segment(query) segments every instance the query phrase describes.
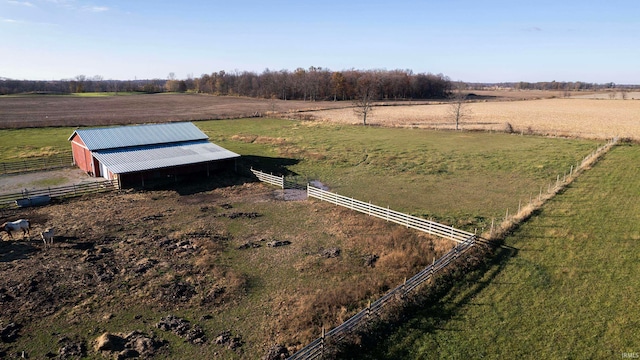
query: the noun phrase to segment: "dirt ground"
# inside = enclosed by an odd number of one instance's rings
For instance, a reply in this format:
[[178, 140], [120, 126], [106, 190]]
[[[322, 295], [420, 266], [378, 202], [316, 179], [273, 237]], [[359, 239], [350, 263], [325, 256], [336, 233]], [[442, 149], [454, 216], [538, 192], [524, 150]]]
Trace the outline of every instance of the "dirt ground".
[[[120, 332], [119, 342], [157, 344], [150, 348], [121, 347], [121, 352], [145, 351], [143, 358], [165, 354], [173, 347], [182, 346], [196, 354], [247, 353], [238, 358], [254, 358], [277, 342], [289, 344], [292, 351], [318, 336], [301, 313], [313, 317], [318, 303], [333, 310], [322, 310], [332, 316], [345, 305], [334, 305], [335, 297], [323, 298], [324, 293], [308, 288], [307, 293], [279, 292], [268, 297], [274, 313], [266, 312], [267, 304], [257, 304], [257, 310], [266, 320], [256, 320], [246, 326], [270, 330], [259, 336], [246, 329], [228, 335], [216, 323], [216, 317], [245, 300], [252, 285], [247, 276], [227, 265], [222, 254], [230, 248], [248, 248], [249, 259], [254, 256], [268, 256], [273, 265], [256, 263], [271, 272], [281, 265], [286, 273], [293, 268], [304, 273], [323, 263], [331, 269], [327, 276], [339, 277], [352, 266], [375, 281], [374, 289], [386, 289], [399, 283], [402, 276], [410, 276], [432, 259], [447, 251], [450, 244], [441, 246], [417, 237], [415, 243], [426, 248], [407, 250], [417, 263], [397, 271], [408, 263], [398, 250], [384, 251], [382, 247], [412, 236], [407, 229], [402, 229], [385, 245], [383, 239], [368, 234], [370, 244], [358, 245], [361, 240], [353, 235], [359, 231], [385, 230], [386, 224], [322, 202], [305, 201], [304, 191], [281, 191], [260, 183], [240, 182], [190, 194], [181, 194], [171, 190], [145, 191], [128, 191], [89, 195], [52, 203], [48, 206], [0, 211], [0, 223], [21, 218], [29, 219], [33, 225], [28, 237], [14, 232], [12, 240], [3, 231], [0, 252], [0, 358], [17, 357], [24, 351], [32, 358], [126, 357], [120, 353], [97, 351], [94, 347], [97, 337], [110, 338], [108, 332]], [[344, 249], [345, 262], [321, 254], [309, 256], [309, 246], [302, 240], [310, 235], [292, 235], [284, 243], [293, 242], [280, 253], [285, 257], [271, 258], [262, 228], [252, 225], [262, 214], [241, 209], [242, 205], [252, 210], [252, 204], [270, 204], [284, 212], [302, 208], [314, 217], [321, 213], [325, 223], [319, 225], [324, 233], [333, 232], [353, 243]], [[178, 334], [187, 345], [180, 345], [158, 328], [162, 317], [178, 309], [188, 309], [189, 313], [196, 314], [189, 331]], [[366, 267], [358, 256], [348, 261], [349, 254], [356, 254], [358, 246], [376, 250], [377, 268]], [[49, 226], [55, 229], [54, 245], [45, 245], [37, 234]], [[227, 231], [228, 226], [251, 231], [246, 238], [236, 238]], [[345, 295], [337, 284], [331, 289]], [[353, 298], [344, 297], [344, 304], [352, 303]], [[416, 255], [432, 252], [428, 259]], [[221, 347], [217, 339], [230, 340]], [[22, 175], [34, 179], [43, 174]], [[368, 291], [366, 286], [357, 286], [358, 291]], [[253, 247], [262, 245], [264, 255]], [[165, 322], [184, 324], [172, 318]], [[353, 287], [351, 277], [346, 285]], [[339, 222], [348, 224], [343, 230]], [[297, 299], [304, 294], [305, 302]]]
[[[41, 189], [49, 186], [53, 187], [58, 186], [65, 186], [90, 182], [103, 181], [103, 178], [91, 177], [78, 168], [67, 168], [45, 171], [39, 171], [17, 174], [8, 174], [0, 175], [0, 194], [15, 193], [26, 189], [28, 190]], [[53, 183], [46, 184], [51, 180]]]

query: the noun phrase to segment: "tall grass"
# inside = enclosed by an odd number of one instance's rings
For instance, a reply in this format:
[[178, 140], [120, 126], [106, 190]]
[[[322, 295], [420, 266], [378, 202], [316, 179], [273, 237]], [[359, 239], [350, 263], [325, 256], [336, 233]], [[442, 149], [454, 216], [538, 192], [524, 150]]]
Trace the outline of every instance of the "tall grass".
[[640, 170], [636, 165], [640, 160], [640, 146], [617, 146], [590, 171], [585, 173], [546, 205], [541, 211], [507, 238], [502, 253], [480, 279], [461, 284], [438, 304], [418, 314], [374, 351], [362, 358], [390, 359], [471, 358], [620, 358], [625, 354], [636, 354], [640, 352], [638, 320], [640, 316], [640, 294], [637, 290], [640, 286], [640, 236], [638, 230], [640, 219], [640, 206], [637, 200], [640, 189]]

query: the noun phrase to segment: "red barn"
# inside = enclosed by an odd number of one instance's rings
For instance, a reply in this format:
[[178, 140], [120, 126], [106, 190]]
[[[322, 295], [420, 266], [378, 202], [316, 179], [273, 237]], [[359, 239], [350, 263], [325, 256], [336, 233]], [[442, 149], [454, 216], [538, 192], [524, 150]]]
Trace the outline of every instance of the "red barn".
[[239, 155], [207, 141], [208, 137], [191, 122], [178, 123], [153, 124], [104, 128], [77, 129], [69, 138], [72, 148], [74, 163], [89, 175], [117, 181], [120, 187], [127, 186], [144, 185], [145, 180], [171, 177], [205, 171], [209, 175], [210, 171], [234, 164]]

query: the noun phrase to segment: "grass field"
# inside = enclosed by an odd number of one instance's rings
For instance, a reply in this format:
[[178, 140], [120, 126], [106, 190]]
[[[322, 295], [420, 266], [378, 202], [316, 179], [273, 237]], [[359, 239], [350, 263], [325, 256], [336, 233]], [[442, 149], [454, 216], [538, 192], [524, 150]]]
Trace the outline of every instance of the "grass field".
[[[461, 120], [461, 129], [504, 132], [507, 122], [515, 132], [534, 133], [548, 135], [600, 139], [605, 139], [617, 136], [640, 140], [640, 101], [634, 100], [556, 99], [502, 102], [496, 101], [467, 103], [466, 114]], [[455, 125], [450, 115], [450, 106], [445, 104], [439, 105], [393, 106], [376, 106], [367, 122], [374, 125], [405, 127], [420, 127], [440, 129], [454, 129]], [[316, 119], [331, 122], [350, 124], [362, 123], [351, 109], [331, 109], [308, 113]]]
[[[586, 140], [560, 139], [499, 133], [456, 132], [357, 126], [271, 119], [245, 119], [239, 120], [203, 121], [195, 123], [210, 137], [211, 141], [242, 155], [244, 164], [260, 169], [285, 174], [299, 174], [305, 179], [318, 179], [340, 194], [450, 224], [469, 231], [480, 230], [490, 225], [492, 218], [503, 217], [508, 207], [512, 213], [529, 200], [574, 165], [597, 146], [598, 142]], [[69, 151], [67, 140], [74, 128], [46, 128], [38, 129], [0, 130], [2, 153], [10, 156], [26, 152], [51, 151], [60, 152]]]
[[505, 240], [506, 246], [494, 260], [493, 264], [480, 278], [470, 278], [437, 304], [423, 310], [369, 354], [358, 353], [358, 358], [380, 359], [483, 358], [528, 358], [532, 359], [589, 358], [624, 358], [623, 354], [640, 354], [640, 309], [637, 305], [640, 301], [640, 257], [640, 208], [637, 200], [640, 193], [640, 170], [635, 164], [640, 163], [640, 147], [624, 145], [616, 147], [590, 171], [586, 172], [565, 191], [554, 198], [534, 217]]
[[[543, 187], [547, 188], [548, 184], [596, 147], [598, 142], [512, 135], [460, 132], [439, 132], [415, 129], [395, 129], [273, 120], [256, 120], [198, 122], [199, 126], [211, 137], [212, 141], [243, 155], [267, 156], [276, 171], [278, 163], [290, 163], [285, 170], [326, 183], [331, 189], [343, 195], [443, 222], [471, 231], [488, 226], [493, 217], [503, 216], [507, 208], [515, 212], [520, 202], [525, 203]], [[263, 161], [252, 165], [257, 168], [264, 167], [270, 171], [269, 164]]]

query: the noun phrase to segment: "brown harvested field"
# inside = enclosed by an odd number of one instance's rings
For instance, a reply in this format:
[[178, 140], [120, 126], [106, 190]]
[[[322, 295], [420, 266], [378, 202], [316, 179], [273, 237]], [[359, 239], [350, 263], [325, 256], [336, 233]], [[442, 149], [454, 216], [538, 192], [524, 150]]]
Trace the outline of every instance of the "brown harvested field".
[[139, 95], [104, 96], [88, 97], [65, 95], [44, 95], [0, 96], [0, 128], [42, 127], [49, 126], [82, 126], [202, 120], [251, 117], [259, 115], [263, 116], [273, 112], [286, 113], [323, 108], [332, 108], [345, 105], [344, 103], [326, 102], [285, 101], [235, 97], [225, 97], [197, 94], [141, 94]]
[[[601, 139], [611, 138], [617, 136], [640, 140], [640, 101], [632, 100], [559, 99], [543, 99], [524, 101], [493, 101], [468, 103], [466, 107], [468, 112], [461, 121], [461, 129], [466, 130], [504, 131], [509, 123], [514, 132], [534, 133], [547, 135]], [[451, 107], [446, 104], [435, 104], [431, 105], [399, 106], [376, 106], [368, 119], [369, 124], [382, 126], [431, 128], [440, 129], [454, 129], [455, 125], [449, 112]], [[360, 119], [355, 115], [353, 109], [331, 109], [310, 113], [317, 120], [332, 122], [355, 124], [360, 123]]]

